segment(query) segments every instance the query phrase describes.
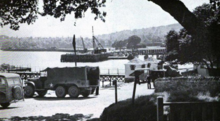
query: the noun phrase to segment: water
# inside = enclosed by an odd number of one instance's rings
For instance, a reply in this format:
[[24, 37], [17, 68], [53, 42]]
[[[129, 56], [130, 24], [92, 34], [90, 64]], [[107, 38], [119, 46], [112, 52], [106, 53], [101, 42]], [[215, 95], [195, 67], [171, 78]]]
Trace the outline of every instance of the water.
[[[55, 67], [75, 67], [75, 63], [74, 62], [70, 63], [71, 62], [67, 63], [62, 62], [61, 64], [60, 60], [61, 54], [65, 54], [67, 52], [47, 52], [25, 51], [1, 51], [0, 49], [0, 64], [6, 63], [7, 64], [14, 65], [17, 67], [31, 67], [32, 69], [32, 71], [39, 71], [44, 69], [48, 67], [52, 68]], [[78, 61], [77, 66], [99, 66], [101, 73], [101, 74], [105, 74], [109, 73], [111, 74], [115, 74], [119, 73], [120, 74], [124, 74], [124, 70], [125, 68], [124, 64], [128, 62], [129, 62], [129, 60], [125, 60], [121, 59], [123, 60], [109, 60], [100, 62], [86, 63], [79, 62]]]

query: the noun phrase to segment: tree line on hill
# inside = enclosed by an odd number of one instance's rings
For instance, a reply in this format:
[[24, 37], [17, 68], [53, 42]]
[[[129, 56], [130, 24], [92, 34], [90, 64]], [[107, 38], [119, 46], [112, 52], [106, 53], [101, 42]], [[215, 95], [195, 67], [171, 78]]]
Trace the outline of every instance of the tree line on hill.
[[[14, 37], [2, 36], [4, 35], [0, 36], [0, 46], [2, 50], [19, 49], [58, 49], [67, 48], [71, 49], [72, 47], [72, 38], [70, 37], [20, 37], [22, 38]], [[164, 45], [162, 41], [161, 43], [161, 40], [149, 41], [151, 40], [142, 40], [139, 36], [135, 35], [128, 37], [128, 39], [118, 41], [116, 40], [113, 42], [109, 40], [98, 39], [101, 44], [105, 47], [113, 47], [117, 49], [126, 48], [130, 48], [128, 49], [135, 48], [143, 48], [147, 46], [162, 46]], [[85, 47], [88, 48], [92, 48], [92, 40], [89, 38], [84, 38]], [[76, 38], [76, 46], [80, 48], [82, 48], [82, 41], [80, 38]]]
[[[65, 48], [72, 48], [72, 38], [70, 37], [24, 37], [20, 38], [16, 37], [0, 36], [0, 45], [1, 49], [5, 50], [14, 49], [55, 49], [60, 48], [58, 49]], [[147, 42], [141, 42], [141, 38], [135, 35], [134, 35], [123, 41], [117, 41], [113, 42], [109, 40], [106, 41], [106, 40], [99, 39], [99, 42], [105, 47], [112, 47], [119, 48], [128, 47], [126, 48], [146, 47], [147, 43], [149, 45], [161, 45], [161, 42], [151, 42], [145, 43]], [[86, 38], [84, 39], [85, 47], [88, 48], [92, 48], [92, 41], [90, 38]], [[76, 46], [80, 48], [82, 48], [82, 41], [80, 38], [76, 38]]]
[[130, 36], [128, 39], [117, 41], [115, 41], [112, 45], [112, 47], [115, 47], [117, 49], [121, 49], [126, 48], [130, 49], [139, 48], [145, 48], [147, 46], [164, 46], [163, 42], [162, 42], [159, 40], [154, 41], [154, 42], [146, 40], [144, 42], [139, 36], [135, 35], [132, 35], [134, 36]]
[[[60, 48], [58, 49], [67, 48], [71, 49], [73, 48], [72, 45], [73, 38], [71, 37], [10, 37], [2, 35], [0, 37], [0, 45], [1, 49], [5, 50], [10, 49], [55, 49]], [[84, 42], [86, 47], [89, 48], [93, 47], [92, 46], [92, 40], [89, 38], [84, 38]], [[99, 41], [103, 46], [107, 47], [111, 45], [112, 43], [108, 41], [105, 41], [101, 39]], [[80, 38], [76, 38], [76, 46], [82, 48], [82, 41]]]

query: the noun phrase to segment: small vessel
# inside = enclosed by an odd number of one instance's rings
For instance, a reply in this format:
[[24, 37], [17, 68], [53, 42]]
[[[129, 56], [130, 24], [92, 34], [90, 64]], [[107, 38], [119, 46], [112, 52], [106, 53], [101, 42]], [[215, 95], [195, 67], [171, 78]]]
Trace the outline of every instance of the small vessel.
[[[108, 56], [111, 54], [107, 53], [107, 52], [98, 40], [94, 35], [94, 33], [92, 37], [93, 41], [93, 49], [95, 49], [91, 52], [87, 52], [84, 43], [83, 39], [81, 38], [83, 43], [83, 47], [85, 51], [85, 53], [79, 53], [75, 54], [73, 53], [69, 54], [65, 54], [61, 55], [61, 62], [97, 62], [101, 61], [108, 60]], [[93, 31], [93, 26], [92, 28], [92, 33]]]

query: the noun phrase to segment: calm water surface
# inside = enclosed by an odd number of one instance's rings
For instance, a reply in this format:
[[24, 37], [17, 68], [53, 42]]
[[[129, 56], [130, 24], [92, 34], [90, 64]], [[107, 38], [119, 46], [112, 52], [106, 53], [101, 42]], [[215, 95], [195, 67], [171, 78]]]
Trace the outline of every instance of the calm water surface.
[[[0, 64], [6, 63], [7, 64], [14, 65], [18, 67], [31, 67], [32, 69], [32, 71], [37, 71], [42, 70], [48, 67], [52, 68], [55, 67], [75, 67], [75, 63], [68, 63], [60, 62], [61, 54], [65, 54], [66, 52], [43, 52], [23, 51], [1, 51], [0, 49]], [[77, 66], [99, 66], [102, 74], [107, 73], [110, 71], [110, 73], [116, 73], [118, 72], [123, 75], [125, 66], [123, 65], [128, 62], [130, 61], [128, 60], [108, 60], [106, 61], [91, 63], [83, 63], [79, 62], [78, 61]]]

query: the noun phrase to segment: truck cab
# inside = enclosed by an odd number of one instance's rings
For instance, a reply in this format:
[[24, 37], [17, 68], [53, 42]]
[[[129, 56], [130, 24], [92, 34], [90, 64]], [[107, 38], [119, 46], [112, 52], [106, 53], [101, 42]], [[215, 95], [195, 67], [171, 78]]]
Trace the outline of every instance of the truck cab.
[[48, 68], [44, 70], [44, 74], [43, 74], [38, 78], [31, 78], [26, 82], [27, 86], [25, 88], [25, 96], [27, 97], [31, 97], [33, 96], [35, 92], [37, 92], [39, 96], [43, 97], [46, 94], [47, 90], [54, 90], [58, 98], [62, 98], [66, 96], [66, 94], [70, 94], [68, 95], [73, 98], [77, 98], [79, 95], [83, 95], [83, 97], [87, 97], [91, 94], [93, 94], [95, 90], [99, 87], [99, 67], [91, 67], [85, 66], [87, 67], [74, 67], [54, 68]]
[[24, 96], [23, 83], [21, 80], [19, 75], [18, 74], [6, 73], [0, 73], [0, 104], [3, 108], [7, 108], [11, 103], [16, 102], [22, 100], [24, 100]]

